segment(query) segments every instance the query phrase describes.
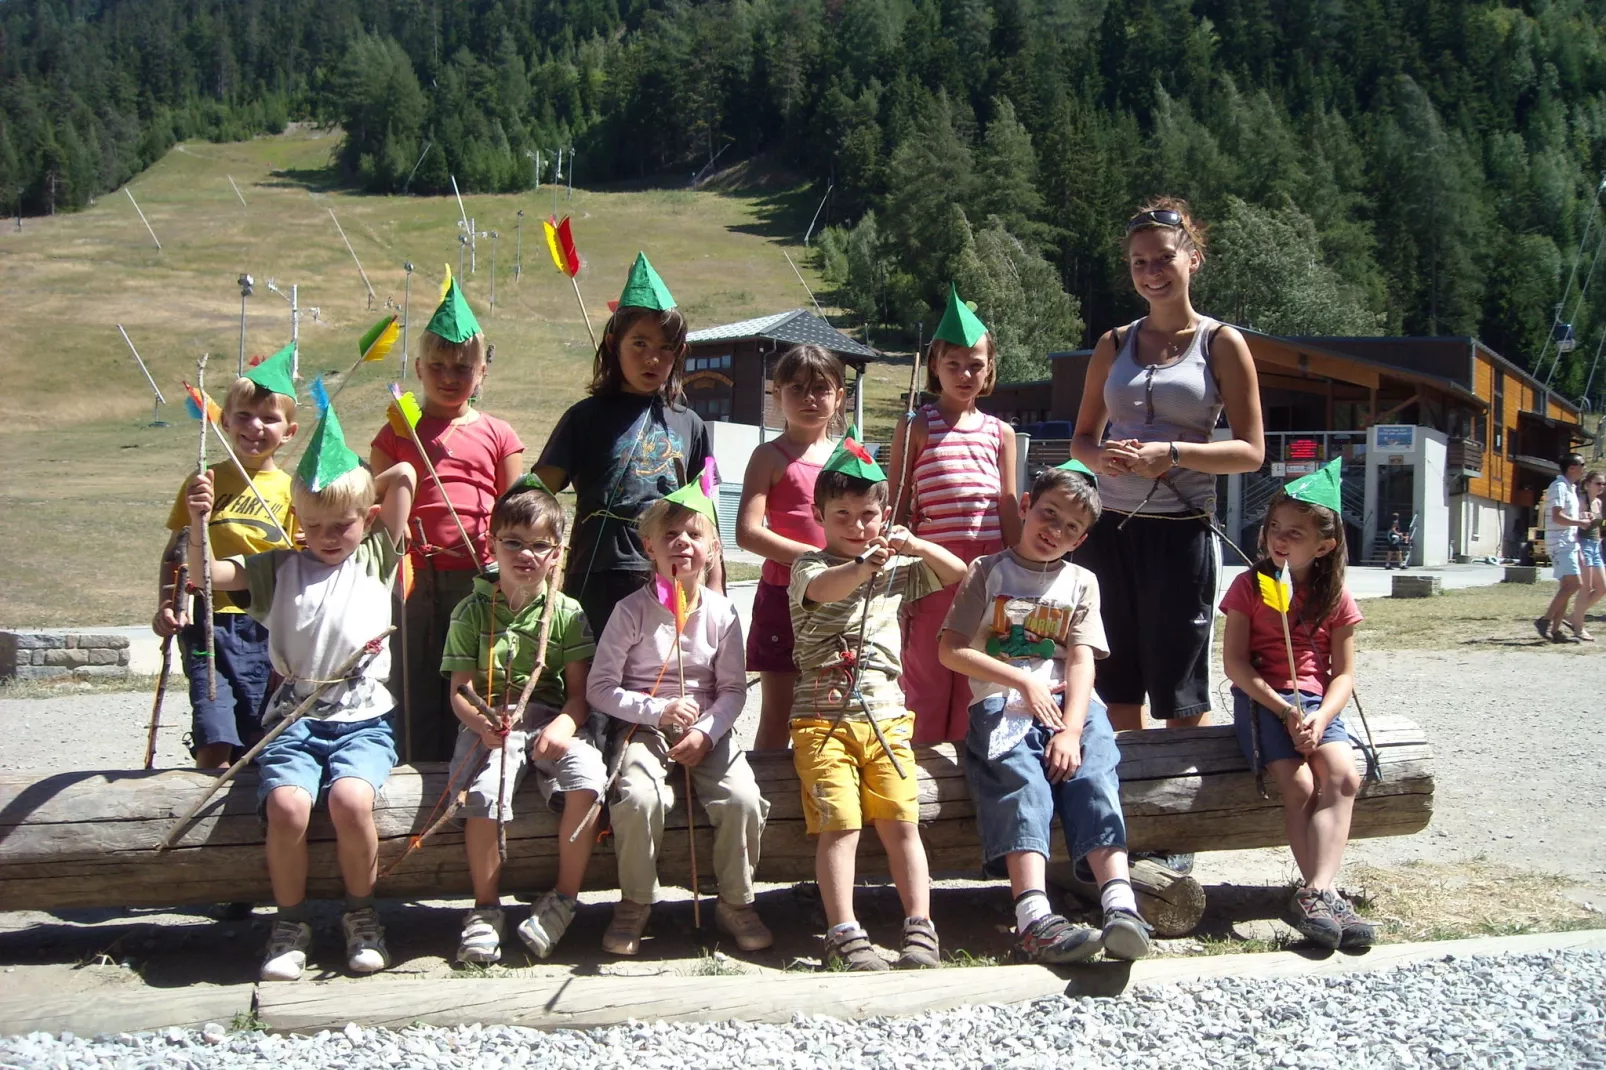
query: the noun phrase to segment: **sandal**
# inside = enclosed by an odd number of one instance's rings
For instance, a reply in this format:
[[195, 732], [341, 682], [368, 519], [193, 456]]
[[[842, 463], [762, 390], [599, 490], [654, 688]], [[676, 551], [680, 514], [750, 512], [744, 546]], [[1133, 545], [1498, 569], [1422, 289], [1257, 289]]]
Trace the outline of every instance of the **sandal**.
[[901, 953], [895, 964], [898, 969], [914, 969], [935, 968], [941, 966], [938, 938], [933, 924], [928, 918], [908, 917], [903, 924]]

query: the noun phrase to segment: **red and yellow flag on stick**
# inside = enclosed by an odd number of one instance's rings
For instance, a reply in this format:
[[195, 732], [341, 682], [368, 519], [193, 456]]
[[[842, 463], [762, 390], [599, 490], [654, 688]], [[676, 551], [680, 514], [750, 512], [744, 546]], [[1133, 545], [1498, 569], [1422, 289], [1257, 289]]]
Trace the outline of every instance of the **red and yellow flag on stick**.
[[597, 346], [597, 339], [578, 287], [577, 276], [583, 265], [572, 234], [570, 217], [565, 216], [560, 223], [552, 216], [542, 222], [549, 251], [556, 268], [568, 277], [572, 286], [594, 348]]

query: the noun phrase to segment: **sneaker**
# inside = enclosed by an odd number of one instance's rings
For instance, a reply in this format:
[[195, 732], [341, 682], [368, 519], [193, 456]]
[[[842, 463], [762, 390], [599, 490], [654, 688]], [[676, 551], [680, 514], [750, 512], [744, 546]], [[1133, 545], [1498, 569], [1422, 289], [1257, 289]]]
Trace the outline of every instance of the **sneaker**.
[[1533, 624], [1537, 632], [1542, 639], [1546, 638], [1550, 638], [1550, 621], [1546, 616], [1534, 619]]
[[910, 917], [905, 919], [902, 930], [902, 946], [900, 955], [895, 964], [898, 969], [915, 969], [936, 968], [941, 965], [938, 938], [933, 924], [928, 918]]
[[1342, 937], [1342, 926], [1335, 917], [1324, 895], [1313, 889], [1302, 887], [1296, 891], [1289, 904], [1288, 911], [1288, 921], [1299, 933], [1318, 946], [1331, 950], [1339, 948]]
[[1034, 921], [1019, 935], [1016, 948], [1016, 957], [1028, 962], [1050, 965], [1075, 963], [1085, 961], [1097, 954], [1102, 945], [1099, 932], [1087, 926], [1075, 925], [1061, 915], [1049, 914]]
[[390, 964], [390, 958], [385, 942], [385, 932], [374, 907], [366, 907], [344, 913], [342, 917], [342, 927], [346, 940], [348, 968], [354, 973], [365, 974], [376, 972], [385, 968]]
[[1339, 946], [1343, 948], [1369, 947], [1376, 941], [1376, 927], [1356, 913], [1351, 903], [1342, 895], [1335, 890], [1323, 893], [1334, 919], [1340, 924], [1342, 932]]
[[308, 923], [288, 920], [274, 920], [259, 975], [260, 979], [265, 982], [280, 981], [287, 982], [299, 980], [305, 967], [307, 950], [312, 942], [312, 928]]
[[602, 939], [602, 948], [611, 954], [624, 955], [634, 955], [639, 953], [641, 936], [645, 929], [651, 910], [651, 905], [638, 903], [622, 897], [614, 911], [611, 922]]
[[745, 952], [764, 950], [773, 945], [773, 935], [765, 925], [752, 904], [732, 905], [720, 899], [716, 907], [715, 918], [717, 927], [733, 937], [739, 949]]
[[1125, 961], [1133, 961], [1143, 958], [1150, 952], [1152, 927], [1141, 916], [1123, 908], [1104, 911], [1101, 943], [1107, 958]]
[[543, 895], [532, 908], [532, 912], [518, 927], [517, 931], [520, 938], [536, 958], [544, 960], [549, 957], [575, 917], [578, 902], [553, 890]]
[[873, 947], [862, 927], [856, 927], [834, 935], [828, 932], [825, 938], [824, 962], [827, 968], [835, 968], [853, 972], [889, 971], [889, 966]]
[[479, 965], [493, 964], [501, 960], [500, 943], [504, 925], [504, 913], [500, 907], [475, 907], [464, 914], [459, 945], [455, 957], [458, 962]]

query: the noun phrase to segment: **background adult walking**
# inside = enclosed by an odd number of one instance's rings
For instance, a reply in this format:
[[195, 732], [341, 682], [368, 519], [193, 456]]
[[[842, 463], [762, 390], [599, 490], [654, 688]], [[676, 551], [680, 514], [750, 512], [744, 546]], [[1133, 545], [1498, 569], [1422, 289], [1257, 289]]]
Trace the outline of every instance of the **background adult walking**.
[[[1098, 575], [1110, 656], [1097, 664], [1096, 686], [1117, 729], [1141, 728], [1145, 698], [1153, 719], [1178, 727], [1197, 726], [1209, 711], [1208, 665], [1221, 551], [1207, 522], [1214, 514], [1216, 476], [1256, 470], [1263, 461], [1264, 441], [1256, 373], [1247, 345], [1236, 329], [1195, 311], [1189, 296], [1191, 280], [1204, 262], [1206, 235], [1182, 199], [1160, 198], [1148, 202], [1127, 222], [1123, 245], [1133, 286], [1149, 307], [1147, 315], [1099, 338], [1088, 369], [1072, 446], [1073, 455], [1097, 473], [1105, 511], [1074, 559]], [[1211, 441], [1224, 409], [1232, 437]]]
[[1580, 641], [1593, 642], [1595, 638], [1587, 631], [1587, 611], [1606, 596], [1606, 562], [1602, 555], [1602, 495], [1606, 493], [1606, 471], [1589, 470], [1577, 486], [1581, 510], [1591, 518], [1588, 524], [1578, 530], [1581, 584], [1568, 625]]

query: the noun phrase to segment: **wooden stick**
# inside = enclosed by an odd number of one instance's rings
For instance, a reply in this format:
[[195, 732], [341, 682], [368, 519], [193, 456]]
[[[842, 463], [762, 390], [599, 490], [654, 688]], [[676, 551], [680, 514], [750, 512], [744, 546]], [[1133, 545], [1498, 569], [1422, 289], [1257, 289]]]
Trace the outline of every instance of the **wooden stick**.
[[[154, 767], [154, 763], [160, 717], [171, 665], [172, 634], [163, 637], [161, 645], [161, 663], [148, 731], [144, 768], [148, 771]], [[188, 575], [186, 556], [188, 526], [179, 531], [171, 549], [164, 559], [164, 563], [172, 567], [169, 576], [173, 585], [170, 603], [177, 620]]]
[[[555, 560], [547, 576], [546, 601], [544, 605], [538, 634], [536, 658], [526, 684], [508, 721], [509, 728], [522, 723], [525, 710], [545, 668], [555, 605], [560, 592], [569, 540], [566, 535], [560, 542]], [[501, 784], [499, 791], [497, 818], [498, 848], [500, 859], [506, 861], [506, 831], [502, 803], [508, 764], [507, 747], [503, 746]]]
[[[694, 793], [691, 766], [682, 764], [684, 776], [690, 870], [690, 889], [693, 897], [694, 927], [701, 929], [700, 896], [696, 854]], [[680, 697], [684, 698], [686, 694], [683, 645], [684, 619], [677, 612], [675, 640], [675, 649]], [[671, 564], [671, 582], [676, 585], [677, 606], [684, 600], [675, 567]]]
[[[209, 701], [216, 701], [215, 636], [213, 614], [213, 557], [209, 534], [210, 509], [202, 519], [201, 538], [204, 610], [203, 630], [207, 675], [207, 696]], [[200, 426], [196, 478], [206, 474], [206, 452], [207, 426], [210, 421], [206, 406], [206, 395], [204, 387], [204, 372], [210, 354], [203, 353], [197, 364], [197, 392], [200, 397]]]
[[378, 656], [394, 627], [390, 626], [352, 653], [336, 670], [332, 678], [316, 685], [311, 693], [288, 715], [266, 732], [262, 738], [224, 771], [174, 825], [156, 848], [158, 852], [168, 849], [209, 800], [237, 774], [247, 768], [269, 743], [291, 725], [306, 715], [326, 688], [338, 683], [345, 683], [353, 673], [360, 672], [367, 662]]
[[409, 435], [456, 526], [463, 541], [464, 546], [471, 560], [478, 566], [479, 560], [474, 547], [460, 518], [446, 493], [444, 486], [423, 444], [416, 427], [403, 415], [403, 422], [408, 428]]
[[599, 346], [590, 319], [579, 290], [577, 280], [574, 276], [570, 276], [570, 280], [590, 337], [593, 351]]
[[219, 442], [237, 471], [245, 481], [246, 485], [276, 530], [280, 540], [289, 548], [294, 548], [294, 543], [263, 496], [255, 485], [253, 478], [240, 461], [222, 429], [212, 422], [212, 428]]

